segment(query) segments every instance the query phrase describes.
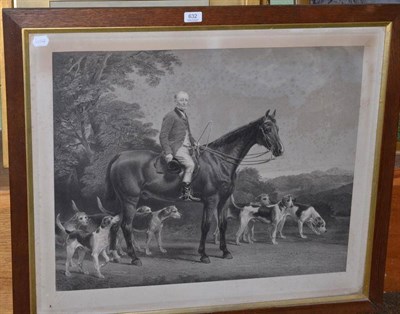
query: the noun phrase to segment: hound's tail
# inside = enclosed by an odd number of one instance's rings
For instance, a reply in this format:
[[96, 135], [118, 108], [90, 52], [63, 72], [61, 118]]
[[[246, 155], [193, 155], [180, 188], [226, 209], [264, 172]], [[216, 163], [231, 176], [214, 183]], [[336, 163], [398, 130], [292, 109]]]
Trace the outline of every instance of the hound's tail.
[[106, 174], [105, 182], [106, 184], [106, 199], [111, 200], [115, 200], [116, 198], [115, 190], [111, 181], [110, 172], [111, 172], [111, 168], [114, 162], [119, 158], [120, 154], [117, 154], [112, 158], [107, 167]]
[[234, 199], [233, 194], [231, 194], [230, 199], [231, 202], [234, 207], [240, 210], [243, 210], [244, 208], [239, 206], [236, 204]]
[[58, 214], [56, 218], [56, 224], [57, 226], [66, 237], [69, 233], [71, 233], [71, 232], [65, 229], [60, 220], [60, 214]]
[[104, 208], [101, 201], [99, 197], [97, 197], [97, 203], [99, 210], [103, 213], [107, 215], [113, 215], [115, 214], [108, 211], [108, 210]]

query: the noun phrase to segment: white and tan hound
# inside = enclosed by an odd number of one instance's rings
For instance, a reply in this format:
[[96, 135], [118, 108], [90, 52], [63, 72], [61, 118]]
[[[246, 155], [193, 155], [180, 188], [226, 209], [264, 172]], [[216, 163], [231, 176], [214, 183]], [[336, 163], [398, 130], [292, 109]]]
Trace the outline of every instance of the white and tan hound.
[[[65, 276], [72, 276], [69, 270], [69, 266], [73, 266], [72, 261], [76, 249], [81, 248], [78, 252], [79, 256], [78, 262], [78, 266], [81, 272], [88, 275], [88, 272], [83, 269], [83, 262], [86, 252], [90, 250], [93, 260], [97, 277], [104, 278], [104, 277], [101, 273], [100, 268], [110, 261], [105, 251], [109, 244], [109, 236], [111, 227], [119, 222], [119, 216], [105, 216], [102, 220], [101, 224], [97, 229], [97, 230], [91, 233], [80, 230], [70, 231], [66, 230], [60, 221], [58, 213], [56, 220], [58, 227], [68, 234], [66, 241], [66, 246], [67, 256], [65, 266]], [[99, 263], [99, 257], [100, 253], [104, 257], [105, 263], [101, 265]]]
[[[255, 220], [250, 220], [248, 224], [248, 226], [245, 230], [243, 234], [243, 241], [246, 241], [251, 244], [255, 242], [256, 241], [255, 234]], [[256, 197], [255, 201], [250, 203], [250, 205], [258, 207], [264, 206], [271, 205], [271, 202], [268, 194], [264, 193], [263, 193]]]
[[[154, 235], [155, 236], [158, 244], [159, 250], [163, 253], [168, 252], [162, 246], [162, 231], [164, 223], [167, 219], [171, 218], [176, 219], [180, 219], [181, 215], [178, 210], [175, 206], [169, 206], [157, 211], [149, 213], [137, 212], [132, 222], [132, 227], [134, 231], [139, 232], [146, 232], [147, 236], [145, 250], [146, 255], [150, 255], [152, 254], [149, 248], [149, 245]], [[144, 251], [135, 240], [133, 236], [133, 243], [136, 249], [140, 251]]]
[[[250, 212], [254, 212], [261, 206], [270, 204], [270, 199], [268, 194], [262, 193], [256, 197], [254, 201], [247, 204], [241, 204], [237, 207], [233, 206], [231, 201], [233, 198], [232, 196], [230, 200], [228, 200], [225, 206], [226, 210], [227, 219], [232, 220], [240, 220], [241, 211]], [[248, 228], [246, 228], [242, 236], [244, 241], [247, 241], [248, 243], [252, 243], [255, 241], [254, 230], [254, 223], [251, 219], [249, 222]], [[219, 241], [219, 235], [218, 218], [217, 211], [215, 211], [214, 215], [217, 222], [216, 228], [214, 232], [214, 241], [217, 245]], [[246, 216], [246, 212], [242, 215]]]
[[308, 238], [303, 233], [303, 224], [306, 223], [309, 227], [315, 234], [320, 235], [326, 232], [326, 224], [324, 220], [316, 210], [313, 206], [297, 203], [295, 202], [293, 207], [286, 208], [282, 212], [283, 217], [278, 231], [281, 238], [285, 238], [282, 232], [285, 222], [287, 217], [290, 217], [296, 221], [297, 221], [299, 233], [301, 238]]
[[238, 230], [236, 234], [236, 244], [240, 246], [240, 239], [243, 234], [248, 226], [248, 223], [252, 220], [256, 220], [268, 224], [272, 226], [271, 234], [271, 238], [273, 245], [277, 244], [276, 237], [279, 223], [280, 224], [283, 217], [282, 212], [285, 209], [293, 206], [293, 201], [291, 195], [287, 195], [282, 198], [278, 203], [269, 205], [265, 205], [255, 208], [251, 206], [242, 208], [239, 207], [234, 203], [233, 196], [231, 201], [234, 206], [241, 209], [240, 218], [240, 225]]
[[74, 210], [74, 215], [62, 224], [63, 225], [63, 229], [56, 229], [56, 243], [62, 245], [64, 245], [68, 234], [64, 231], [62, 230], [71, 231], [78, 230], [83, 228], [87, 228], [89, 224], [89, 216], [84, 212], [78, 209], [78, 208], [73, 200], [71, 200], [72, 206], [73, 212]]
[[[112, 251], [112, 260], [117, 261], [117, 263], [120, 259], [120, 256], [124, 256], [127, 254], [123, 251], [122, 246], [123, 241], [124, 243], [124, 237], [121, 229], [118, 227], [117, 237], [116, 242], [116, 251]], [[105, 208], [104, 207], [99, 197], [97, 197], [97, 204], [99, 209], [103, 214], [104, 215], [114, 215], [116, 214], [111, 212]], [[147, 206], [139, 206], [137, 210], [136, 215], [149, 214], [153, 213], [152, 212], [151, 208]], [[135, 241], [133, 236], [132, 234], [133, 241]], [[134, 219], [137, 219], [135, 215]]]

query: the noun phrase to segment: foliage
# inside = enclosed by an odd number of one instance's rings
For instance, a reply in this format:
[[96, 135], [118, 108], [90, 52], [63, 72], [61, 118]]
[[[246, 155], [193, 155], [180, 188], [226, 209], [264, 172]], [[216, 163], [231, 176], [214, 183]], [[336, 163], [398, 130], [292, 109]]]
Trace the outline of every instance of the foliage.
[[173, 73], [174, 67], [180, 65], [179, 59], [171, 53], [166, 51], [140, 51], [136, 52], [86, 52], [54, 53], [53, 58], [53, 66], [54, 72], [53, 83], [55, 163], [55, 179], [60, 182], [71, 181], [72, 176], [76, 178], [87, 195], [97, 192], [101, 187], [106, 165], [113, 155], [123, 150], [137, 148], [149, 147], [158, 148], [153, 138], [157, 135], [157, 131], [152, 128], [152, 124], [142, 122], [144, 115], [138, 103], [129, 103], [118, 100], [115, 92], [117, 87], [131, 90], [135, 89], [135, 79], [143, 77], [145, 82], [151, 87], [156, 87], [163, 77]]
[[82, 190], [84, 196], [104, 193], [104, 180], [108, 163], [115, 155], [122, 151], [132, 149], [149, 149], [157, 151], [160, 150], [159, 146], [153, 138], [158, 134], [157, 130], [152, 128], [152, 123], [144, 123], [139, 120], [145, 117], [138, 104], [130, 104], [120, 101], [114, 101], [109, 104], [103, 104], [99, 105], [98, 116], [96, 117], [102, 121], [95, 121], [99, 126], [99, 131], [97, 136], [99, 148], [93, 157], [90, 165], [85, 168], [85, 172], [81, 180], [84, 186]]
[[237, 202], [244, 203], [250, 202], [254, 200], [259, 194], [265, 193], [269, 195], [273, 200], [276, 196], [275, 188], [270, 184], [262, 180], [261, 176], [258, 171], [258, 170], [254, 168], [247, 167], [242, 169], [238, 172], [237, 177], [236, 186], [234, 195]]

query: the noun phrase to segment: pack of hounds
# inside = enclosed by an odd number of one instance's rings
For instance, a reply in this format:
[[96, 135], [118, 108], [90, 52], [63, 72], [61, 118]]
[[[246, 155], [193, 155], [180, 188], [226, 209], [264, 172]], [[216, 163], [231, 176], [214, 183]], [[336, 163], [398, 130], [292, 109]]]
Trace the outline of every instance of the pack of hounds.
[[[120, 219], [119, 215], [113, 214], [103, 207], [101, 201], [97, 196], [97, 203], [100, 213], [89, 215], [79, 209], [72, 200], [73, 216], [62, 224], [59, 213], [56, 218], [56, 244], [66, 246], [65, 276], [70, 277], [70, 267], [77, 267], [80, 272], [88, 275], [88, 271], [83, 268], [83, 262], [87, 252], [91, 253], [97, 277], [104, 278], [100, 269], [110, 261], [108, 254], [109, 238], [111, 228], [119, 228], [117, 242], [117, 258], [126, 254], [122, 248], [123, 234], [119, 227]], [[326, 223], [313, 206], [297, 203], [291, 195], [285, 195], [278, 203], [271, 203], [269, 196], [261, 193], [251, 204], [236, 204], [232, 195], [226, 206], [227, 219], [235, 219], [239, 221], [239, 227], [235, 239], [237, 246], [242, 240], [251, 244], [256, 241], [254, 233], [255, 222], [259, 221], [270, 226], [270, 235], [272, 244], [277, 245], [276, 237], [285, 238], [283, 230], [287, 217], [297, 221], [300, 238], [307, 238], [303, 233], [303, 225], [306, 224], [315, 234], [320, 235], [326, 232]], [[144, 250], [137, 242], [132, 233], [132, 237], [135, 249], [151, 256], [150, 244], [155, 236], [160, 253], [167, 253], [162, 244], [162, 231], [165, 221], [169, 219], [181, 219], [181, 214], [175, 206], [168, 206], [154, 212], [147, 205], [138, 208], [132, 223], [132, 227], [135, 232], [142, 232], [147, 234]], [[218, 243], [219, 232], [217, 227], [214, 233], [215, 243]], [[73, 256], [78, 250], [78, 263], [74, 263]], [[99, 254], [104, 258], [104, 263], [99, 264]], [[217, 220], [217, 212], [214, 216]]]

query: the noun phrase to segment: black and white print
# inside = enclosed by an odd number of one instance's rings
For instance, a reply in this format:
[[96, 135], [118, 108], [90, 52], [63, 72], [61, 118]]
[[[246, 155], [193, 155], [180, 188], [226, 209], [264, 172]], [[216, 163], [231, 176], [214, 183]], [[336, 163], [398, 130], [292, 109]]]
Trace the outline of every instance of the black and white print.
[[[331, 47], [112, 51], [54, 52], [52, 56], [53, 78], [54, 162], [56, 262], [56, 290], [60, 291], [175, 284], [332, 273], [346, 271], [361, 92], [364, 47]], [[188, 95], [187, 119], [193, 136], [198, 145], [193, 149], [198, 161], [192, 181], [193, 195], [201, 201], [183, 201], [179, 199], [182, 173], [170, 173], [164, 163], [159, 138], [163, 117], [176, 107], [175, 97], [180, 91]], [[217, 219], [224, 230], [217, 230]], [[131, 249], [125, 242], [131, 238]], [[132, 222], [127, 216], [135, 214]]]

